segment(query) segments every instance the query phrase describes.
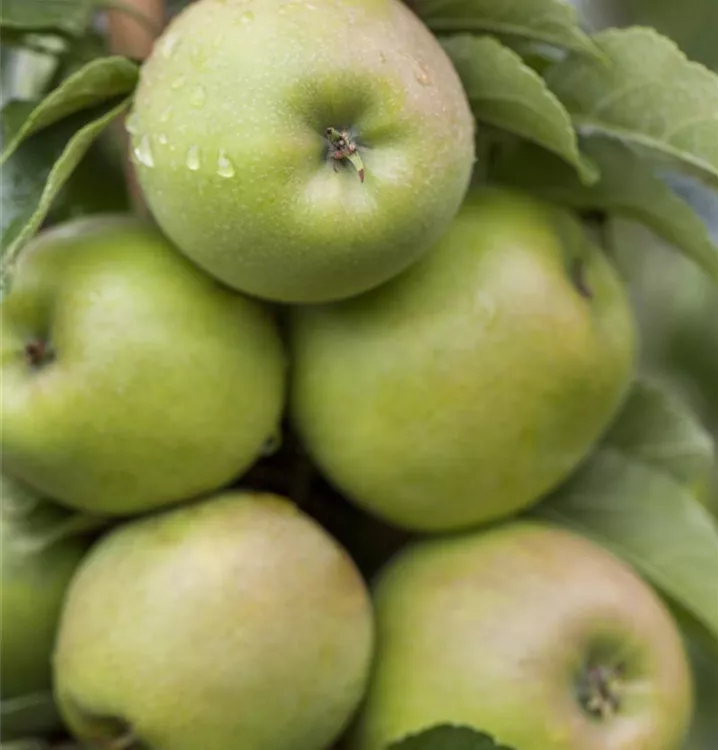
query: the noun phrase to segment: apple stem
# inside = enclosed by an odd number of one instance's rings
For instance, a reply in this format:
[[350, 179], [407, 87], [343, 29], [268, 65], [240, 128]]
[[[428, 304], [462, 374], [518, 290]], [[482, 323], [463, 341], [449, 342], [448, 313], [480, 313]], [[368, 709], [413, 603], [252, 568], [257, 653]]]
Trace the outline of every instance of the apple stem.
[[325, 131], [325, 135], [329, 144], [329, 154], [330, 158], [336, 161], [348, 161], [356, 170], [362, 184], [365, 178], [365, 170], [363, 162], [358, 152], [358, 146], [347, 130], [341, 131], [329, 126]]
[[28, 360], [32, 366], [38, 367], [50, 359], [51, 355], [51, 352], [46, 341], [40, 339], [36, 339], [27, 343], [25, 347], [25, 353]]
[[579, 700], [586, 711], [593, 716], [604, 720], [612, 717], [620, 710], [621, 704], [620, 696], [621, 688], [621, 669], [602, 666], [593, 666], [588, 669], [579, 690]]

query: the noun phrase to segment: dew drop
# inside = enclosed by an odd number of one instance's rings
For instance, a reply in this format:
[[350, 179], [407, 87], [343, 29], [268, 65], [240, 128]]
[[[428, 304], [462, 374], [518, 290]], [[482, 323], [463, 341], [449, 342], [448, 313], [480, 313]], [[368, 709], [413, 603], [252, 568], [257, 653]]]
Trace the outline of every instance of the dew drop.
[[158, 120], [162, 123], [166, 123], [169, 121], [172, 111], [172, 107], [167, 107], [161, 114]]
[[133, 152], [138, 162], [149, 168], [154, 167], [154, 158], [151, 149], [149, 136], [144, 135], [141, 139], [138, 145], [134, 148]]
[[217, 170], [218, 175], [225, 178], [231, 178], [235, 176], [235, 170], [234, 166], [225, 152], [221, 150], [218, 155]]
[[206, 100], [206, 92], [204, 88], [199, 85], [193, 92], [190, 98], [190, 102], [193, 107], [197, 108], [201, 108], [204, 104]]
[[126, 119], [125, 124], [125, 128], [128, 133], [135, 136], [138, 132], [138, 125], [137, 116], [133, 111]]
[[168, 142], [168, 138], [166, 134], [162, 133], [160, 133], [157, 138], [158, 142], [163, 145], [166, 145]]
[[179, 37], [175, 34], [167, 34], [164, 38], [162, 43], [160, 49], [162, 55], [167, 58], [171, 57], [174, 53], [177, 47], [179, 41]]
[[254, 13], [248, 10], [242, 13], [239, 17], [239, 23], [243, 25], [247, 25], [251, 23], [254, 19]]
[[432, 81], [431, 77], [427, 71], [423, 66], [419, 66], [419, 68], [416, 73], [415, 77], [419, 84], [423, 86], [427, 86], [431, 85]]
[[184, 76], [180, 76], [174, 80], [171, 85], [172, 90], [176, 90], [180, 88], [185, 85], [186, 81], [186, 79]]
[[192, 171], [197, 171], [200, 167], [200, 155], [198, 146], [195, 145], [190, 147], [187, 153], [186, 160], [186, 166]]

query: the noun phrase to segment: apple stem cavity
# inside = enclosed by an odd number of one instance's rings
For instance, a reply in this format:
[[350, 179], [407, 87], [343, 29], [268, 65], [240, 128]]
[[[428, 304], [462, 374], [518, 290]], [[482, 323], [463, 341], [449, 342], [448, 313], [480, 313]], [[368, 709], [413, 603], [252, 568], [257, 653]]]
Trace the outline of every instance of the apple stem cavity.
[[27, 343], [25, 347], [25, 356], [32, 367], [38, 368], [50, 362], [53, 358], [53, 352], [47, 341], [40, 339], [36, 339]]
[[363, 184], [365, 177], [365, 170], [363, 162], [358, 152], [358, 146], [348, 131], [344, 130], [341, 131], [329, 126], [325, 131], [325, 136], [329, 145], [329, 156], [334, 162], [336, 172], [336, 163], [344, 161], [349, 162], [357, 172], [360, 180]]
[[587, 668], [579, 684], [578, 695], [582, 708], [592, 717], [602, 720], [610, 719], [618, 713], [621, 707], [621, 700], [620, 696], [623, 670], [621, 666], [615, 667], [596, 665]]

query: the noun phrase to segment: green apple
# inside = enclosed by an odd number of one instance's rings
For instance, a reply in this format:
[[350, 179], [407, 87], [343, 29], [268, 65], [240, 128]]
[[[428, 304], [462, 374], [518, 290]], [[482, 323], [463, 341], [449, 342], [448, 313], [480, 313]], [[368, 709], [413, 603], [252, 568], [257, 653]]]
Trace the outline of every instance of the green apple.
[[294, 359], [292, 406], [294, 420], [305, 445], [328, 477], [359, 505], [399, 526], [427, 532], [458, 529], [512, 514], [532, 504], [561, 481], [585, 457], [622, 402], [634, 368], [634, 325], [624, 290], [612, 266], [570, 213], [512, 192], [484, 189], [472, 192], [449, 231], [427, 257], [397, 279], [361, 297], [329, 305], [298, 308], [293, 316], [292, 341]]
[[362, 699], [370, 664], [373, 633], [371, 604], [364, 584], [347, 553], [315, 522], [278, 496], [229, 492], [212, 499], [125, 524], [102, 539], [81, 568], [71, 588], [61, 624], [54, 662], [57, 699], [68, 725], [80, 739], [104, 746], [153, 750], [325, 750], [340, 733]]
[[130, 514], [190, 498], [222, 486], [246, 469], [260, 454], [263, 442], [275, 431], [284, 403], [285, 360], [278, 333], [270, 316], [259, 304], [217, 284], [180, 255], [157, 231], [131, 217], [102, 217], [72, 222], [42, 234], [21, 256], [10, 292], [0, 306], [2, 337], [1, 403], [3, 470], [69, 506], [105, 514]]
[[417, 260], [446, 229], [466, 193], [474, 160], [474, 121], [459, 78], [439, 43], [413, 13], [398, 0], [269, 0], [258, 2], [198, 0], [171, 23], [142, 70], [133, 113], [128, 122], [139, 179], [151, 211], [168, 236], [194, 261], [224, 282], [250, 294], [286, 302], [314, 302], [351, 296], [387, 280]]
[[[0, 695], [4, 705], [7, 700], [51, 690], [51, 655], [63, 601], [67, 587], [87, 547], [87, 542], [79, 538], [64, 538], [52, 544], [37, 544], [31, 517], [37, 513], [40, 500], [31, 490], [4, 476], [0, 478], [2, 502], [1, 544], [0, 627], [3, 635], [0, 641]], [[64, 515], [60, 509], [46, 508], [47, 513]], [[20, 513], [19, 504], [27, 506], [27, 513]]]
[[499, 742], [521, 750], [679, 750], [692, 714], [692, 683], [686, 655], [675, 622], [656, 594], [626, 565], [585, 538], [551, 525], [529, 521], [519, 521], [452, 537], [416, 543], [399, 554], [381, 573], [374, 590], [377, 648], [367, 701], [353, 733], [352, 750], [383, 750], [393, 741], [438, 724], [467, 725], [494, 735]]

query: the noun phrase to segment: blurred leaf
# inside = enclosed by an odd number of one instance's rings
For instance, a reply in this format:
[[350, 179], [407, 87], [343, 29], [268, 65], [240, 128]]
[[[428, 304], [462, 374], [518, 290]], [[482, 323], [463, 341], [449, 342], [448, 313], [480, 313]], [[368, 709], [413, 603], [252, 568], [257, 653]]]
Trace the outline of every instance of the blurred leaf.
[[75, 113], [92, 107], [132, 91], [137, 83], [138, 75], [138, 66], [124, 57], [115, 56], [94, 60], [68, 78], [35, 107], [21, 127], [9, 143], [5, 145], [0, 162], [0, 166], [5, 163], [23, 140], [43, 129]]
[[718, 76], [698, 63], [690, 62], [673, 41], [648, 28], [635, 27], [628, 29], [610, 29], [594, 36], [595, 42], [610, 61], [608, 64], [585, 56], [572, 55], [546, 73], [547, 83], [569, 110], [581, 133], [600, 133], [647, 151], [655, 156], [674, 161], [718, 185]]
[[714, 750], [718, 745], [718, 713], [715, 709], [718, 705], [718, 652], [713, 652], [704, 645], [691, 629], [687, 629], [686, 636], [688, 650], [695, 682], [696, 694], [694, 717], [688, 738], [681, 750]]
[[108, 125], [128, 110], [131, 104], [131, 97], [118, 104], [112, 103], [76, 114], [25, 140], [2, 169], [2, 235], [3, 258], [2, 277], [6, 279], [22, 246], [40, 227], [56, 195], [66, 182], [93, 142]]
[[582, 53], [596, 54], [596, 48], [592, 41], [579, 27], [575, 9], [561, 0], [406, 0], [408, 4], [434, 33], [484, 33], [526, 39], [576, 51]]
[[707, 456], [706, 434], [687, 410], [682, 413], [676, 400], [667, 394], [662, 395], [657, 386], [638, 381], [617, 421], [590, 458], [566, 484], [536, 509], [538, 515], [560, 523], [592, 539], [627, 561], [661, 591], [676, 602], [706, 627], [718, 644], [718, 526], [705, 508], [696, 501], [687, 485], [694, 480], [693, 471], [699, 471]]
[[579, 154], [576, 132], [567, 111], [547, 87], [541, 76], [524, 63], [519, 55], [491, 37], [478, 37], [465, 34], [440, 39], [461, 78], [476, 119], [534, 142], [555, 153], [577, 169], [585, 182], [594, 182], [598, 176], [596, 168]]
[[3, 0], [0, 4], [0, 26], [17, 29], [36, 30], [49, 30], [56, 29], [72, 35], [80, 35], [89, 25], [95, 3], [94, 0]]
[[14, 543], [30, 553], [38, 552], [66, 538], [90, 534], [105, 528], [111, 523], [109, 518], [78, 512], [56, 504], [33, 489], [3, 473], [0, 477], [0, 519], [3, 524], [10, 524], [13, 530]]
[[683, 402], [671, 392], [653, 382], [642, 380], [635, 386], [622, 411], [620, 418], [615, 424], [606, 438], [611, 446], [660, 472], [668, 474], [683, 486], [690, 487], [703, 478], [711, 471], [714, 457], [714, 447], [712, 438]]
[[548, 152], [526, 144], [499, 158], [493, 168], [492, 177], [499, 182], [523, 189], [547, 200], [565, 204], [581, 210], [599, 210], [631, 218], [651, 228], [654, 232], [701, 266], [714, 280], [718, 281], [718, 246], [712, 240], [704, 223], [691, 206], [665, 184], [652, 170], [650, 165], [620, 143], [597, 137], [584, 140], [583, 150], [598, 166], [601, 176], [600, 181], [590, 186], [582, 185], [574, 171]]
[[4, 747], [4, 741], [46, 734], [55, 730], [61, 726], [60, 718], [51, 692], [41, 692], [0, 701], [0, 729]]
[[[674, 0], [612, 0], [613, 4], [620, 5], [623, 12], [629, 18], [631, 23], [653, 26], [659, 31], [674, 39], [688, 56], [713, 68], [718, 70], [718, 44], [716, 44], [716, 29], [718, 29], [718, 3], [714, 0], [683, 0], [679, 3]], [[590, 4], [593, 0], [582, 0]]]
[[498, 745], [492, 737], [468, 727], [453, 726], [448, 724], [434, 727], [426, 730], [418, 734], [412, 735], [390, 745], [386, 750], [513, 750], [505, 745]]

